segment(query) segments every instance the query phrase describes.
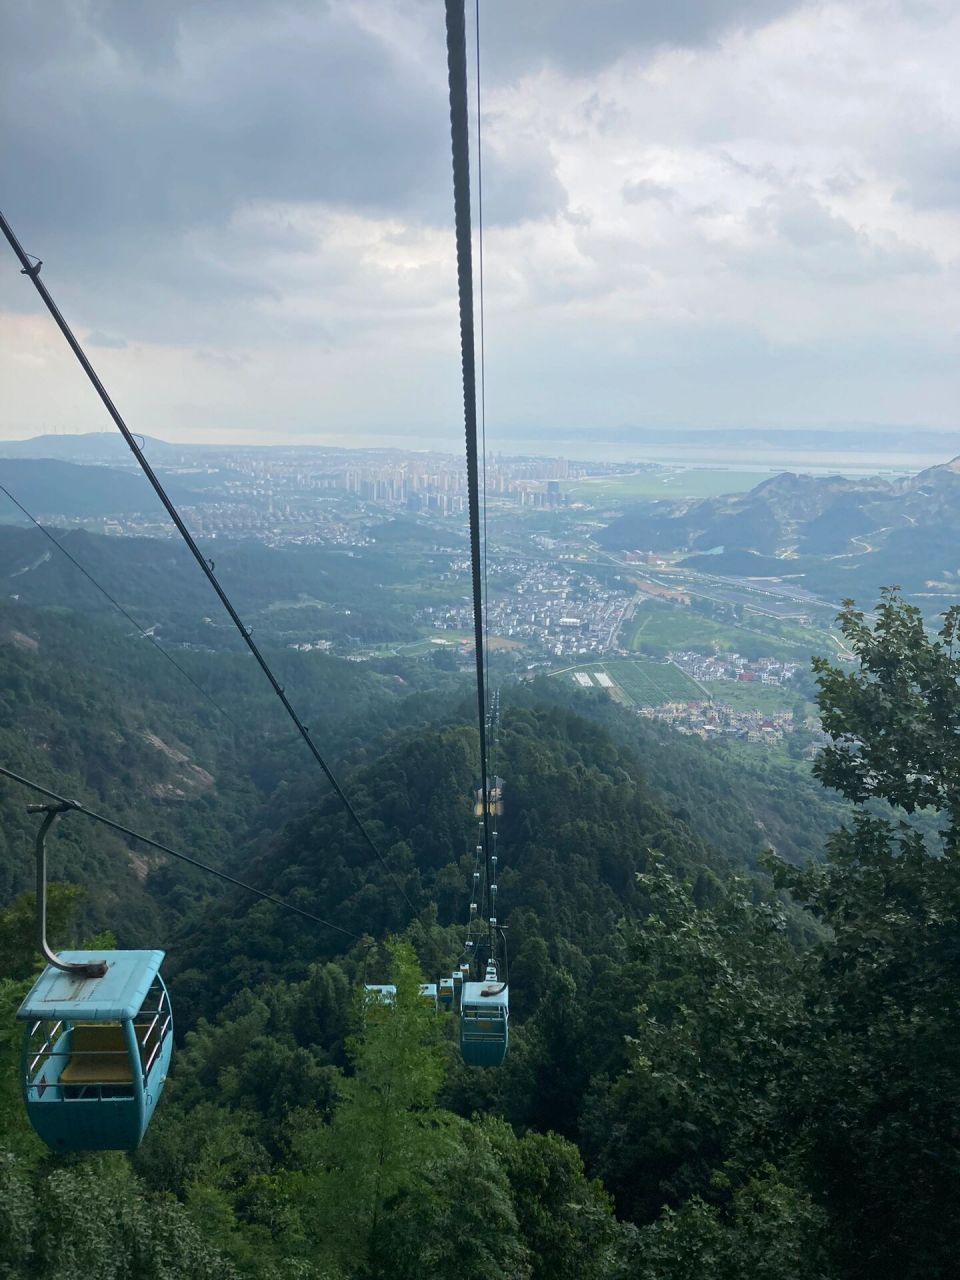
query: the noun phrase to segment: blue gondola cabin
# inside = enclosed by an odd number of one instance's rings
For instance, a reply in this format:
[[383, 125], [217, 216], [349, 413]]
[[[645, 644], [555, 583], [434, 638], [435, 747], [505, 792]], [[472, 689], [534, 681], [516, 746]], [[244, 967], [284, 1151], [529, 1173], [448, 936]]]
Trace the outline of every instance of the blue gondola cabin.
[[364, 984], [369, 1003], [377, 1005], [384, 1005], [389, 1006], [395, 1003], [397, 990], [395, 984]]
[[38, 1135], [55, 1151], [132, 1150], [139, 1146], [167, 1077], [173, 1044], [172, 1014], [167, 992], [159, 972], [163, 951], [63, 952], [60, 958], [68, 964], [104, 960], [108, 967], [103, 977], [82, 977], [48, 964], [21, 1006], [16, 1018], [26, 1023], [23, 1045], [22, 1076], [27, 1114]]
[[504, 1061], [508, 1045], [508, 1023], [509, 1019], [508, 986], [494, 979], [481, 982], [464, 982], [462, 987], [460, 1021], [460, 1034], [461, 1054], [465, 1064], [477, 1066], [500, 1066]]

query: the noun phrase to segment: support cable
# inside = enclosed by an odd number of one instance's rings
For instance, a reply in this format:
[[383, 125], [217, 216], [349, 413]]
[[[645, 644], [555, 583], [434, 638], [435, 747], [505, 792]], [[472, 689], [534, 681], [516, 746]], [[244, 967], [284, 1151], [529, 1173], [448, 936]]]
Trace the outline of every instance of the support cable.
[[253, 655], [296, 728], [365, 842], [382, 864], [412, 911], [416, 911], [402, 884], [392, 871], [318, 749], [314, 741], [233, 605], [147, 459], [113, 402], [89, 360], [40, 277], [42, 262], [27, 255], [4, 215], [0, 211], [0, 227], [21, 264], [21, 273], [29, 277], [109, 414], [197, 563], [213, 588], [249, 650]]
[[283, 909], [291, 911], [316, 923], [361, 941], [360, 935], [274, 896], [220, 870], [186, 855], [88, 808], [79, 802], [66, 798], [31, 780], [23, 777], [0, 765], [0, 775], [54, 801], [66, 810], [72, 810], [94, 820], [131, 839], [135, 840], [251, 893]]
[[[449, 95], [450, 107], [459, 312], [469, 512], [477, 697], [481, 779], [483, 842], [488, 884], [490, 880], [490, 845], [489, 832], [482, 573], [481, 565], [477, 425], [477, 401], [472, 269], [467, 71], [464, 0], [445, 0]], [[488, 923], [491, 956], [495, 941], [493, 925]]]
[[141, 637], [149, 641], [194, 688], [210, 702], [222, 716], [239, 731], [240, 725], [176, 660], [156, 639], [150, 632], [143, 628], [119, 602], [72, 554], [4, 485], [0, 484], [0, 490], [36, 527], [120, 613], [140, 633]]
[[479, 363], [480, 415], [482, 474], [482, 516], [484, 628], [485, 650], [485, 679], [489, 685], [489, 601], [488, 578], [487, 479], [487, 460], [485, 406], [485, 348], [484, 293], [483, 214], [480, 47], [480, 0], [475, 0], [476, 57], [475, 62], [477, 157], [477, 220], [479, 328], [480, 359]]

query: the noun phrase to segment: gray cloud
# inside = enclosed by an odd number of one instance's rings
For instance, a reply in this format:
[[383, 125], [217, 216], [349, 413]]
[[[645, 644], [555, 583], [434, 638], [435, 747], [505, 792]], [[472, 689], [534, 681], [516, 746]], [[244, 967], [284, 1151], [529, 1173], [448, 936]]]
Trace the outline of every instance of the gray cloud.
[[709, 44], [727, 31], [764, 25], [798, 5], [798, 0], [595, 0], [486, 0], [481, 12], [481, 49], [488, 54], [491, 75], [513, 74], [538, 63], [551, 63], [573, 73], [589, 73], [636, 51], [665, 45], [698, 46]]
[[553, 216], [566, 210], [568, 194], [558, 178], [551, 155], [533, 140], [511, 139], [509, 148], [499, 152], [486, 149], [483, 158], [484, 221], [488, 225], [512, 224], [526, 220]]
[[919, 246], [907, 243], [892, 233], [873, 237], [830, 211], [804, 186], [785, 184], [748, 215], [751, 226], [773, 235], [786, 252], [763, 255], [755, 251], [742, 264], [745, 272], [772, 271], [787, 274], [799, 268], [805, 272], [852, 284], [875, 283], [886, 277], [901, 275], [935, 275], [943, 270], [933, 255]]
[[[1, 0], [5, 39], [0, 56], [5, 195], [10, 214], [40, 235], [56, 234], [68, 220], [88, 238], [88, 253], [115, 260], [124, 230], [174, 229], [225, 219], [239, 200], [320, 200], [373, 211], [404, 211], [445, 223], [450, 212], [441, 6], [415, 0], [394, 7], [420, 25], [433, 67], [414, 67], [386, 40], [367, 29], [347, 6], [297, 0], [166, 0], [161, 4], [133, 4], [128, 0]], [[633, 49], [669, 42], [698, 44], [733, 26], [768, 21], [797, 0], [674, 0], [669, 4], [645, 4], [630, 0], [572, 0], [547, 6], [539, 0], [493, 0], [483, 12], [485, 75], [519, 74], [546, 59], [577, 70], [597, 67]], [[501, 220], [517, 220], [563, 209], [563, 193], [547, 159], [492, 151], [485, 159], [489, 193], [502, 195]]]
[[909, 137], [900, 155], [900, 169], [907, 181], [898, 189], [897, 198], [920, 209], [960, 209], [960, 145], [955, 138], [932, 137], [927, 135]]
[[625, 183], [622, 189], [623, 198], [629, 204], [641, 204], [648, 201], [659, 201], [669, 208], [672, 204], [674, 193], [671, 188], [663, 184], [647, 179], [639, 179]]
[[[547, 422], [663, 420], [730, 420], [808, 395], [814, 367], [825, 368], [823, 413], [838, 418], [861, 395], [860, 418], [891, 402], [892, 370], [898, 371], [899, 417], [913, 394], [930, 421], [953, 412], [945, 360], [928, 387], [908, 372], [956, 327], [954, 210], [960, 209], [960, 166], [949, 48], [960, 28], [943, 0], [806, 0], [483, 0], [485, 268], [492, 394], [517, 397], [508, 412]], [[141, 428], [163, 434], [168, 422], [257, 427], [265, 416], [307, 431], [327, 412], [366, 429], [379, 422], [445, 424], [458, 403], [443, 5], [424, 0], [0, 0], [0, 199], [66, 312], [104, 352], [97, 358], [147, 416]], [[0, 376], [19, 378], [25, 405], [44, 387], [51, 419], [84, 411], [58, 363], [58, 336], [29, 315], [37, 300], [8, 257], [0, 256]]]
[[92, 346], [96, 347], [112, 349], [124, 349], [129, 345], [123, 338], [100, 330], [91, 330], [87, 335], [87, 343]]
[[[181, 335], [209, 342], [216, 338], [203, 316], [206, 301], [246, 301], [271, 294], [254, 244], [246, 264], [231, 219], [238, 209], [255, 202], [319, 203], [376, 217], [394, 216], [446, 226], [452, 219], [442, 6], [413, 0], [394, 9], [418, 23], [422, 49], [410, 49], [363, 24], [361, 12], [343, 4], [233, 0], [214, 3], [131, 4], [128, 0], [0, 0], [0, 18], [8, 35], [0, 51], [0, 159], [5, 177], [4, 207], [27, 246], [44, 256], [62, 283], [98, 280], [88, 317], [105, 331], [131, 321], [140, 337], [157, 339], [175, 295], [196, 305]], [[519, 139], [508, 148], [491, 147], [484, 156], [488, 222], [502, 224], [553, 215], [566, 206], [548, 151]], [[233, 245], [233, 258], [196, 254], [195, 232], [211, 229]], [[298, 252], [297, 233], [272, 228], [287, 254]], [[128, 280], [138, 281], [137, 299], [121, 297]]]
[[188, 226], [224, 218], [241, 199], [324, 200], [373, 209], [425, 207], [446, 194], [446, 123], [441, 86], [410, 75], [387, 45], [326, 5], [307, 13], [300, 5], [230, 7], [228, 22], [221, 6], [174, 7], [163, 22], [115, 24], [117, 10], [155, 13], [167, 6], [67, 5], [58, 18], [23, 35], [22, 57], [4, 76], [0, 99], [6, 128], [7, 203], [39, 229], [62, 226], [66, 216], [89, 234], [105, 226]]
[[856, 232], [848, 222], [830, 212], [809, 191], [799, 187], [787, 187], [767, 199], [754, 215], [754, 222], [762, 227], [769, 227], [791, 245], [802, 249], [825, 245], [842, 245], [853, 247], [857, 240]]

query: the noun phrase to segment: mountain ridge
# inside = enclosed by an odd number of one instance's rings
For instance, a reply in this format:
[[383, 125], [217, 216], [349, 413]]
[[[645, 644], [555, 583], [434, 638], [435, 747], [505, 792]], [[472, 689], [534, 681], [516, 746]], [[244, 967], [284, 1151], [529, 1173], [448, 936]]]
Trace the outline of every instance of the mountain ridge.
[[875, 594], [883, 584], [899, 583], [908, 594], [947, 598], [957, 595], [956, 576], [960, 563], [951, 531], [960, 523], [960, 456], [904, 479], [823, 477], [786, 472], [765, 479], [747, 493], [676, 503], [663, 500], [636, 506], [612, 521], [597, 537], [606, 550], [688, 553], [681, 565], [747, 576], [791, 575], [818, 594], [840, 598], [849, 594], [852, 577], [866, 597]]

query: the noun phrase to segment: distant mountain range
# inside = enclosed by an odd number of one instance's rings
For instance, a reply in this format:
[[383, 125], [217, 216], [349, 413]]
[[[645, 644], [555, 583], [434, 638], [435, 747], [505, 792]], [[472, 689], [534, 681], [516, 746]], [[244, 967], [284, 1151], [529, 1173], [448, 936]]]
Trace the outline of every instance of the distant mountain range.
[[[118, 431], [55, 435], [42, 435], [23, 440], [9, 441], [0, 440], [0, 458], [51, 459], [82, 464], [119, 465], [136, 465], [128, 446]], [[153, 465], [192, 465], [227, 455], [262, 455], [267, 452], [284, 455], [321, 455], [344, 452], [342, 448], [308, 443], [301, 445], [245, 445], [194, 443], [171, 443], [158, 438], [134, 433], [142, 450]]]
[[792, 577], [817, 593], [834, 599], [852, 595], [863, 601], [883, 585], [900, 584], [908, 594], [937, 605], [960, 596], [960, 457], [905, 479], [821, 477], [783, 473], [764, 481], [745, 494], [682, 502], [658, 501], [639, 506], [616, 518], [599, 536], [600, 543], [611, 550], [689, 551], [684, 566], [738, 575]]
[[[673, 455], [686, 461], [736, 462], [763, 456], [776, 465], [776, 459], [809, 458], [812, 465], [831, 459], [839, 466], [842, 455], [912, 458], [919, 467], [924, 461], [960, 453], [960, 431], [937, 431], [920, 427], [875, 427], [859, 424], [854, 426], [796, 430], [749, 428], [694, 429], [621, 427], [613, 428], [547, 428], [541, 433], [529, 429], [512, 432], [516, 456], [546, 456], [561, 452], [575, 457], [607, 456], [602, 445], [619, 444], [623, 456], [664, 460]], [[75, 434], [43, 435], [16, 441], [0, 441], [0, 457], [50, 458], [81, 463], [115, 464], [130, 461], [130, 452], [116, 430]], [[176, 465], [197, 461], [198, 456], [217, 454], [262, 454], [266, 451], [292, 454], [341, 452], [343, 448], [310, 443], [245, 445], [186, 443], [171, 443], [155, 437], [137, 435], [151, 461]], [[591, 456], [589, 444], [596, 441], [599, 453]], [[427, 442], [419, 441], [413, 447], [424, 448]], [[442, 453], [447, 445], [436, 445]]]
[[[132, 456], [129, 448], [118, 431], [60, 435], [43, 435], [19, 441], [0, 441], [0, 458], [54, 459], [83, 463], [115, 464], [132, 462]], [[138, 442], [151, 461], [161, 460], [172, 461], [182, 452], [181, 448], [154, 437], [137, 435]], [[202, 446], [189, 446], [191, 450]]]

